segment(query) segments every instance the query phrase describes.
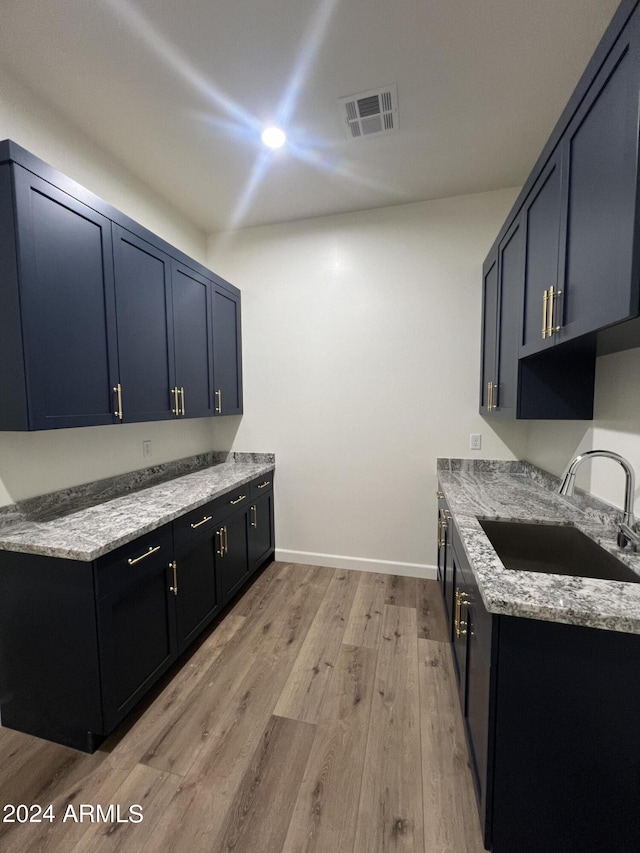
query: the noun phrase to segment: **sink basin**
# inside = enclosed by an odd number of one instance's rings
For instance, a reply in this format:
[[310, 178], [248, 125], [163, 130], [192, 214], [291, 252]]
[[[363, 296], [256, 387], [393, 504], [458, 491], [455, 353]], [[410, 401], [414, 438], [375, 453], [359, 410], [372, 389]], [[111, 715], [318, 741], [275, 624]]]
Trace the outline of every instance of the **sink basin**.
[[631, 569], [573, 526], [550, 524], [537, 524], [486, 519], [479, 519], [480, 524], [506, 568], [527, 571], [639, 583], [640, 576]]

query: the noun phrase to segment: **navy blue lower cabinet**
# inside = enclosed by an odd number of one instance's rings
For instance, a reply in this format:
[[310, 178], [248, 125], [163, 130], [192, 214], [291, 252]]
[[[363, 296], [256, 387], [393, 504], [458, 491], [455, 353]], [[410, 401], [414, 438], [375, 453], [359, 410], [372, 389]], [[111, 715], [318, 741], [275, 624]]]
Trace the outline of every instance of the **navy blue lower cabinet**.
[[217, 531], [216, 570], [220, 577], [220, 583], [222, 600], [225, 605], [249, 578], [248, 545], [247, 535], [248, 521], [248, 512], [246, 507], [242, 510], [226, 518]]
[[256, 568], [268, 557], [273, 554], [274, 546], [274, 509], [273, 505], [274, 495], [272, 488], [265, 487], [265, 492], [253, 498], [249, 510], [248, 543], [248, 556], [249, 570], [252, 571]]
[[640, 667], [640, 636], [559, 623], [489, 614], [484, 606], [454, 524], [450, 520], [454, 595], [444, 601], [452, 627], [453, 659], [484, 845], [494, 853], [539, 853], [542, 849], [569, 853], [629, 853], [637, 848], [640, 835], [640, 741], [637, 737], [637, 710], [640, 705], [640, 685], [633, 675]]
[[173, 578], [171, 566], [172, 554], [171, 527], [167, 526], [131, 543], [99, 561], [97, 566], [98, 606], [98, 627], [103, 696], [104, 731], [109, 732], [118, 724], [178, 656], [174, 599], [171, 588]]
[[[215, 565], [216, 533], [202, 518], [187, 522], [191, 535], [188, 540], [182, 547], [178, 548], [176, 530], [178, 524], [185, 524], [180, 520], [174, 523], [174, 541], [176, 545], [175, 558], [171, 566], [172, 574], [170, 589], [175, 599], [178, 651], [182, 652], [207, 626], [221, 609], [220, 581]], [[207, 514], [201, 513], [203, 519], [207, 519]], [[203, 527], [205, 532], [199, 533]]]
[[274, 556], [273, 474], [248, 483], [90, 563], [57, 558], [0, 551], [0, 710], [2, 725], [89, 752], [93, 752], [187, 648], [207, 628], [260, 567], [265, 566]]

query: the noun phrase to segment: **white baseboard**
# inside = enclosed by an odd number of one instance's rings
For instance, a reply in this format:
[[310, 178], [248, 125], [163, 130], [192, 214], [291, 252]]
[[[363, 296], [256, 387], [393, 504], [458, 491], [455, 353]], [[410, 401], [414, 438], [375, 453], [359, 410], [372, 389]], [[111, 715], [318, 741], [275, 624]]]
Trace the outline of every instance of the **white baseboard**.
[[291, 563], [299, 563], [304, 565], [325, 566], [330, 568], [347, 569], [429, 579], [436, 579], [437, 575], [436, 565], [394, 562], [390, 561], [360, 558], [283, 549], [276, 549], [275, 560]]

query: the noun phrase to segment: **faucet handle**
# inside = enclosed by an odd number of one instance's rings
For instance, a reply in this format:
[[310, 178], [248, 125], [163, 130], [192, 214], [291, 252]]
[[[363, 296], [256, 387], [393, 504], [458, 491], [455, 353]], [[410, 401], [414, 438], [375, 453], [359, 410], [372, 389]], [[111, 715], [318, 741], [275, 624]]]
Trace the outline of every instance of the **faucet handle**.
[[640, 546], [640, 533], [637, 532], [636, 525], [632, 527], [624, 522], [620, 522], [618, 525], [617, 543], [620, 548], [625, 548], [627, 544], [630, 544], [635, 552]]

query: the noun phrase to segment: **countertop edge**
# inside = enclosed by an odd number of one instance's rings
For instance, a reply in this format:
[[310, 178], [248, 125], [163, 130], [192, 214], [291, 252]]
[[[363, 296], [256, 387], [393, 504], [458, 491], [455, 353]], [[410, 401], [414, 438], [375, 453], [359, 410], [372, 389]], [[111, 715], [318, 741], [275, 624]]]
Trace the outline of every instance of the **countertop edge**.
[[[505, 568], [479, 523], [478, 517], [501, 518], [500, 514], [486, 511], [478, 506], [459, 509], [460, 499], [450, 481], [450, 477], [474, 479], [476, 487], [483, 477], [483, 471], [454, 471], [438, 468], [438, 487], [445, 497], [461, 543], [477, 584], [479, 593], [488, 612], [495, 615], [521, 617], [627, 633], [640, 633], [640, 584], [518, 571]], [[539, 482], [532, 479], [530, 484], [533, 498], [525, 511], [521, 508], [501, 515], [514, 519], [545, 522], [527, 515], [535, 508], [536, 493], [548, 501], [558, 499], [571, 517], [567, 523], [574, 525], [604, 548], [637, 569], [640, 556], [615, 552], [604, 533], [605, 527], [599, 530], [592, 517], [587, 517], [587, 509], [566, 502]], [[517, 473], [521, 481], [528, 471], [495, 470], [488, 467], [484, 473], [489, 477], [498, 475], [510, 479]], [[612, 513], [620, 513], [614, 508], [610, 508]]]
[[[169, 523], [195, 509], [265, 474], [275, 471], [276, 462], [254, 463], [235, 462], [232, 469], [240, 475], [226, 480], [224, 485], [217, 487], [213, 485], [211, 489], [199, 494], [197, 499], [183, 503], [159, 514], [152, 519], [96, 547], [66, 547], [35, 542], [21, 541], [27, 538], [28, 533], [18, 533], [15, 539], [10, 538], [10, 528], [0, 532], [0, 552], [10, 552], [65, 559], [89, 563], [112, 552], [126, 544]], [[122, 502], [130, 502], [134, 505], [143, 503], [146, 497], [151, 504], [154, 494], [177, 485], [182, 487], [191, 478], [196, 477], [200, 480], [218, 466], [214, 465], [209, 468], [201, 469], [147, 488], [130, 495], [121, 496], [82, 511], [75, 515], [99, 513], [104, 512], [106, 507]], [[47, 522], [34, 522], [30, 525], [34, 532], [55, 524], [56, 518]]]

